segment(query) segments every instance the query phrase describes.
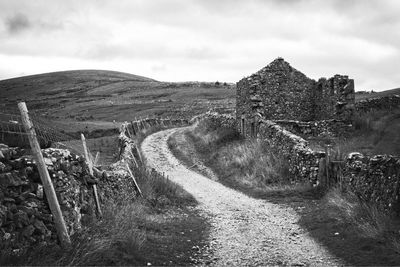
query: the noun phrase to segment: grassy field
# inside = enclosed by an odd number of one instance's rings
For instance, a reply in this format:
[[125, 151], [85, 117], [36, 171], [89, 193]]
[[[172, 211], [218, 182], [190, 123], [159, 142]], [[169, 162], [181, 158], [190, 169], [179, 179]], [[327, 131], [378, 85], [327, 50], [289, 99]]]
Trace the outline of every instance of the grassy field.
[[[222, 184], [245, 193], [253, 197], [267, 200], [279, 204], [290, 205], [300, 216], [300, 225], [306, 229], [316, 240], [329, 249], [331, 253], [344, 260], [348, 265], [400, 265], [400, 233], [399, 218], [391, 218], [373, 207], [361, 202], [351, 193], [343, 193], [334, 188], [325, 193], [322, 189], [300, 184], [292, 185], [288, 183], [287, 162], [274, 153], [264, 144], [250, 140], [242, 140], [234, 131], [227, 129], [210, 127], [204, 122], [192, 131], [187, 133], [188, 138], [193, 144], [204, 164], [213, 170]], [[174, 148], [173, 153], [184, 162], [188, 163], [191, 159], [184, 159], [185, 154], [178, 151], [186, 148], [177, 146], [176, 140], [169, 140], [169, 146]]]

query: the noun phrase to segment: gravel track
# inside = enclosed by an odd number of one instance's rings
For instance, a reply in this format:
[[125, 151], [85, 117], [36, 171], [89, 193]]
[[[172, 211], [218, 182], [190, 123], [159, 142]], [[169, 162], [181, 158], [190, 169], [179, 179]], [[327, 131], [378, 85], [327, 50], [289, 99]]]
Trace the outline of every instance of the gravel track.
[[176, 128], [155, 133], [147, 137], [143, 142], [141, 148], [149, 166], [168, 175], [171, 180], [180, 185], [195, 197], [199, 203], [198, 209], [211, 221], [210, 246], [214, 256], [213, 264], [219, 265], [292, 265], [301, 266], [305, 265], [320, 266], [333, 266], [345, 264], [330, 254], [327, 250], [315, 241], [298, 225], [298, 216], [292, 208], [249, 197], [237, 191], [231, 189], [202, 175], [187, 169], [173, 156], [168, 147], [167, 140], [172, 133], [183, 134], [187, 128]]

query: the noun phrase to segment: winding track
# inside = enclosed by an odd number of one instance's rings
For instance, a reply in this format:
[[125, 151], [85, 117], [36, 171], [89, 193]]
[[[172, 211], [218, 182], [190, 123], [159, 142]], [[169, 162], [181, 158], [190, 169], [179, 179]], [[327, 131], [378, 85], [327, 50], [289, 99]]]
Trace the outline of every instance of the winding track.
[[294, 265], [335, 266], [345, 264], [332, 256], [329, 252], [310, 237], [298, 224], [298, 216], [292, 208], [249, 197], [239, 192], [226, 187], [221, 184], [185, 168], [172, 154], [168, 148], [167, 141], [172, 133], [183, 134], [186, 128], [176, 128], [155, 133], [147, 137], [142, 144], [142, 151], [150, 167], [169, 176], [171, 180], [180, 185], [197, 199], [200, 211], [210, 220], [212, 227], [210, 235], [210, 244], [215, 256], [214, 265]]

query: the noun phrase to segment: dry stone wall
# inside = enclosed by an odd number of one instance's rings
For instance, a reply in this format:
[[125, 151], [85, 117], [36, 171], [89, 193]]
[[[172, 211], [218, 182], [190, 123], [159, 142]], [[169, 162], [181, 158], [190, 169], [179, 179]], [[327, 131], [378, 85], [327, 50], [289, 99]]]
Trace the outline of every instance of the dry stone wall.
[[[377, 204], [380, 209], [389, 212], [395, 212], [400, 213], [400, 158], [388, 155], [378, 155], [371, 157], [366, 157], [359, 153], [350, 153], [344, 162], [342, 173], [343, 188], [353, 192], [364, 201]], [[315, 151], [310, 148], [306, 140], [285, 128], [295, 127], [304, 122], [290, 121], [280, 121], [276, 122], [268, 120], [260, 120], [257, 124], [257, 132], [255, 137], [262, 140], [287, 159], [292, 182], [310, 183], [312, 186], [322, 185], [326, 169], [325, 164], [326, 153], [322, 151]], [[206, 119], [221, 127], [226, 127], [237, 129], [237, 124], [233, 116], [210, 112], [196, 117], [191, 122]], [[309, 123], [305, 123], [304, 129], [309, 133], [310, 127]], [[327, 121], [335, 125], [339, 121]], [[320, 129], [327, 128], [323, 124]], [[284, 127], [277, 123], [283, 123]], [[304, 133], [303, 129], [298, 131]], [[287, 127], [288, 123], [292, 126]]]
[[348, 135], [352, 130], [352, 124], [344, 121], [338, 120], [332, 120], [310, 121], [308, 122], [292, 120], [275, 120], [273, 121], [287, 130], [297, 135], [304, 137], [335, 137], [344, 135]]
[[[389, 155], [377, 155], [370, 157], [365, 156], [356, 152], [348, 155], [344, 162], [342, 173], [343, 189], [348, 190], [355, 193], [359, 198], [368, 203], [373, 203], [377, 205], [379, 209], [391, 213], [400, 213], [400, 158]], [[263, 140], [278, 151], [288, 159], [290, 173], [293, 175], [292, 180], [295, 182], [308, 182], [315, 186], [323, 183], [320, 179], [324, 179], [325, 167], [320, 164], [325, 165], [325, 160], [320, 160], [326, 158], [325, 152], [319, 151], [314, 151], [308, 147], [308, 143], [302, 138], [288, 131], [274, 122], [263, 120], [259, 126], [258, 138]]]
[[314, 151], [308, 146], [308, 142], [302, 138], [288, 131], [276, 123], [268, 120], [263, 120], [259, 126], [257, 137], [267, 143], [287, 159], [289, 166], [289, 171], [292, 175], [292, 180], [295, 182], [308, 182], [314, 185], [319, 185], [318, 176], [320, 159], [325, 157], [325, 153]]
[[211, 123], [217, 125], [218, 127], [231, 128], [236, 128], [236, 120], [234, 116], [227, 114], [222, 114], [215, 112], [207, 112], [194, 117], [190, 120], [191, 125], [192, 124], [202, 120], [207, 120]]
[[387, 96], [379, 98], [374, 98], [360, 101], [356, 103], [356, 110], [359, 112], [366, 112], [376, 110], [383, 110], [381, 109], [390, 110], [400, 108], [400, 96], [398, 95], [390, 95], [392, 96]]
[[[16, 253], [22, 249], [35, 245], [57, 244], [57, 236], [52, 215], [47, 202], [35, 161], [30, 155], [25, 155], [23, 150], [0, 144], [0, 249]], [[122, 191], [127, 192], [134, 198], [136, 190], [128, 173], [117, 164], [111, 167], [109, 171], [103, 172], [97, 172], [95, 177], [90, 175], [87, 166], [83, 157], [75, 155], [67, 150], [49, 148], [42, 151], [50, 176], [52, 180], [67, 228], [70, 235], [78, 232], [96, 218], [92, 185], [97, 184], [100, 201], [103, 205], [111, 198], [118, 198]]]
[[390, 212], [400, 213], [400, 201], [399, 197], [400, 179], [400, 158], [387, 155], [377, 155], [372, 157], [368, 157], [358, 153], [350, 153], [347, 158], [343, 174], [343, 180], [346, 188], [355, 193], [358, 197], [366, 202], [374, 203], [381, 209]]

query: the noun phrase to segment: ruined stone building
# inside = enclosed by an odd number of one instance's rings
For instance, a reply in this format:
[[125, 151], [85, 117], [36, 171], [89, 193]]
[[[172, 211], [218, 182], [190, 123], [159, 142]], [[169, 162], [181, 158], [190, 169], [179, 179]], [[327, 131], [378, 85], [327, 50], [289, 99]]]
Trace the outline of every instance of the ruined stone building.
[[278, 58], [257, 72], [241, 80], [237, 83], [236, 106], [236, 114], [241, 132], [252, 135], [255, 130], [257, 120], [261, 119], [276, 120], [288, 120], [311, 121], [333, 119], [347, 121], [351, 120], [354, 109], [355, 96], [354, 91], [354, 81], [347, 76], [343, 75], [336, 75], [330, 79], [321, 78], [317, 81], [313, 80], [294, 68], [282, 58]]

